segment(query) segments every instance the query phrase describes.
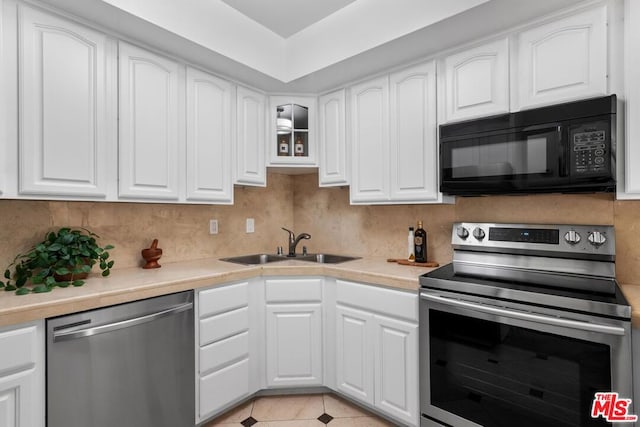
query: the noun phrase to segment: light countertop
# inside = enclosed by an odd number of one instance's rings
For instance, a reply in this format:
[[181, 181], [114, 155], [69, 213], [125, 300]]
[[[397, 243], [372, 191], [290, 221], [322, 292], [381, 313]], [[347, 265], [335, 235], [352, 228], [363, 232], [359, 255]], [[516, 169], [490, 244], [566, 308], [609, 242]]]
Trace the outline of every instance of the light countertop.
[[[419, 276], [434, 269], [401, 265], [387, 262], [385, 258], [371, 258], [367, 257], [339, 264], [318, 264], [305, 261], [289, 260], [256, 266], [246, 266], [213, 259], [204, 259], [185, 262], [163, 264], [159, 269], [145, 270], [141, 268], [115, 269], [108, 278], [102, 278], [95, 272], [87, 279], [84, 286], [77, 288], [57, 288], [49, 293], [18, 296], [11, 292], [0, 292], [0, 326], [8, 325], [87, 310], [187, 290], [213, 286], [257, 277], [282, 276], [327, 276], [410, 291], [417, 291], [419, 287]], [[621, 284], [622, 291], [633, 308], [632, 323], [635, 328], [640, 328], [640, 284]]]
[[338, 264], [319, 264], [305, 261], [287, 260], [259, 266], [247, 266], [221, 261], [217, 259], [204, 259], [185, 262], [163, 264], [161, 268], [148, 270], [137, 268], [113, 270], [108, 278], [99, 277], [99, 273], [93, 272], [81, 288], [57, 288], [49, 293], [18, 296], [11, 292], [0, 292], [0, 326], [13, 324], [97, 308], [166, 294], [244, 280], [259, 276], [284, 276], [311, 275], [326, 276], [417, 292], [419, 285], [419, 276], [434, 269], [432, 268], [405, 266], [387, 262], [385, 258], [365, 258]]

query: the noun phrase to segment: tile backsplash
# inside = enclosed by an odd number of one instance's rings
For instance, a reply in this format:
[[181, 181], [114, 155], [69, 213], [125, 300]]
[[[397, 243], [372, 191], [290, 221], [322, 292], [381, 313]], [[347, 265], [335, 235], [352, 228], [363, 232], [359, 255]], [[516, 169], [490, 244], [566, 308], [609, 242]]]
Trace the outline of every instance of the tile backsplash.
[[[277, 246], [286, 246], [287, 236], [281, 227], [292, 228], [296, 233], [309, 232], [313, 239], [302, 242], [312, 251], [400, 258], [405, 256], [407, 228], [422, 219], [429, 236], [428, 249], [429, 258], [442, 264], [451, 261], [450, 235], [452, 223], [458, 221], [540, 223], [612, 224], [616, 226], [617, 252], [617, 277], [620, 282], [640, 284], [640, 248], [634, 234], [640, 230], [640, 201], [615, 201], [612, 194], [513, 196], [457, 198], [455, 205], [350, 206], [348, 187], [319, 188], [317, 175], [285, 175], [269, 173], [267, 188], [236, 187], [234, 206], [128, 203], [0, 200], [0, 270], [4, 269], [17, 253], [40, 241], [47, 231], [63, 226], [86, 227], [101, 236], [100, 243], [117, 246], [112, 252], [116, 269], [143, 265], [140, 250], [149, 246], [154, 238], [158, 238], [163, 254], [160, 264], [194, 259], [263, 252], [274, 252]], [[209, 219], [219, 220], [219, 235], [209, 235]], [[255, 218], [255, 233], [245, 233], [246, 218]]]

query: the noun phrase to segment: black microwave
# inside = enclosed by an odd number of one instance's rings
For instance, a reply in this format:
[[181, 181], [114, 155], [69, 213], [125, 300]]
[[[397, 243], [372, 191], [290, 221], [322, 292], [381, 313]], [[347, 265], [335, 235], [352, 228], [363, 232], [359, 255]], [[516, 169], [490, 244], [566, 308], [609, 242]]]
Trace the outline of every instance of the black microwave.
[[445, 194], [454, 195], [523, 194], [561, 192], [567, 193], [615, 191], [616, 95], [601, 97], [439, 126], [440, 148], [440, 191]]

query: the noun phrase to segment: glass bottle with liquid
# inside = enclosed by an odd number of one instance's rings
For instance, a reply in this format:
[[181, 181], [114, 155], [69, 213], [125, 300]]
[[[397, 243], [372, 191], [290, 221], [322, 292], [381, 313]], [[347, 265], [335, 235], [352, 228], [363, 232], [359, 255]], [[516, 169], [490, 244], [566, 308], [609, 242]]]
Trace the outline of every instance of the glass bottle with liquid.
[[414, 233], [414, 246], [415, 262], [420, 262], [422, 263], [427, 262], [427, 234], [423, 227], [423, 222], [418, 220], [417, 224], [417, 228]]

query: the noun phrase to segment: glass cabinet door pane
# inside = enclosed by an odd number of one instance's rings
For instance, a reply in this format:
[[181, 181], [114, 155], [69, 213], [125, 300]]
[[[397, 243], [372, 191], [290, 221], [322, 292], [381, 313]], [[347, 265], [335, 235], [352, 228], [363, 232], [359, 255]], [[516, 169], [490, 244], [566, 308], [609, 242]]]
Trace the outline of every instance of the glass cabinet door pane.
[[308, 150], [308, 132], [296, 131], [294, 134], [294, 156], [308, 156], [309, 151]]
[[293, 111], [294, 129], [299, 130], [308, 130], [308, 108], [295, 104], [293, 106]]
[[277, 138], [278, 156], [291, 156], [291, 148], [292, 146], [291, 141], [292, 133], [278, 133]]

